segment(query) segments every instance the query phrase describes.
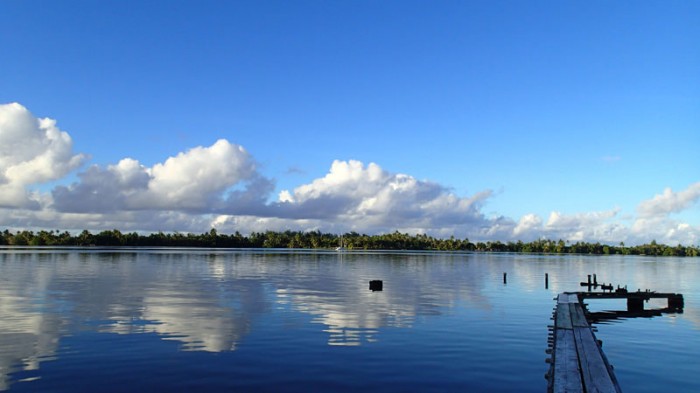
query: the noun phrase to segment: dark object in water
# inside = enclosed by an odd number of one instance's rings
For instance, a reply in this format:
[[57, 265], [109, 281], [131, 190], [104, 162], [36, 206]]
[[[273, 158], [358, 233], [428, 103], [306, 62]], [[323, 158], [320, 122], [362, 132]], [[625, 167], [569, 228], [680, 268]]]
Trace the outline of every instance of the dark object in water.
[[369, 289], [372, 291], [382, 291], [383, 289], [383, 281], [379, 280], [371, 280], [369, 283]]

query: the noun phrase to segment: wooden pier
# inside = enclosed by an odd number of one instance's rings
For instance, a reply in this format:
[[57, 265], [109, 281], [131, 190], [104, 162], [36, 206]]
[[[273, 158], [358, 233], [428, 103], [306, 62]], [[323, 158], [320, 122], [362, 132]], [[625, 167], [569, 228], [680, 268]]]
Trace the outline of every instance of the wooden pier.
[[616, 377], [591, 328], [586, 319], [580, 299], [576, 293], [563, 293], [558, 295], [556, 308], [554, 314], [555, 325], [553, 330], [551, 348], [552, 355], [550, 371], [547, 375], [548, 381], [548, 392], [554, 393], [567, 392], [602, 392], [621, 393]]
[[580, 300], [591, 299], [626, 299], [627, 303], [627, 312], [638, 312], [644, 310], [644, 303], [652, 299], [667, 299], [667, 307], [661, 311], [674, 312], [682, 312], [684, 305], [684, 299], [681, 294], [669, 293], [660, 293], [652, 291], [644, 291], [630, 292], [618, 290], [614, 292], [578, 292], [577, 294]]
[[[605, 314], [614, 317], [652, 316], [662, 312], [682, 312], [684, 303], [682, 294], [660, 293], [649, 291], [628, 292], [624, 289], [613, 292], [566, 292], [558, 295], [553, 318], [554, 322], [550, 339], [550, 347], [547, 352], [551, 354], [549, 371], [546, 375], [549, 393], [578, 392], [584, 393], [593, 392], [621, 393], [621, 389], [615, 376], [613, 368], [602, 350], [602, 342], [596, 339], [593, 328], [589, 325], [589, 319], [592, 315], [585, 309], [584, 299], [627, 299], [627, 310]], [[656, 310], [644, 310], [643, 303], [653, 298], [665, 298], [668, 302], [668, 308]]]

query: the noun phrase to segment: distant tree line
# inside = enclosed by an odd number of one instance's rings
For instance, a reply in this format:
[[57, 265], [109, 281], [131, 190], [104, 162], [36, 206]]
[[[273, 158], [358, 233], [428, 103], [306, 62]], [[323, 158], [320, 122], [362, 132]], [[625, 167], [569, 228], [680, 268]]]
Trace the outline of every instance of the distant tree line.
[[[140, 234], [135, 232], [123, 233], [115, 229], [102, 231], [94, 234], [85, 230], [75, 236], [66, 231], [21, 231], [13, 232], [6, 230], [0, 233], [0, 245], [21, 246], [117, 246], [144, 247], [199, 247], [222, 248], [276, 248], [331, 249], [337, 247], [341, 240], [339, 235], [314, 231], [254, 232], [247, 236], [236, 232], [232, 234], [222, 234], [213, 229], [202, 234], [182, 233], [162, 233]], [[655, 241], [644, 245], [627, 246], [623, 243], [612, 245], [598, 243], [554, 241], [545, 239], [528, 242], [517, 241], [504, 243], [499, 241], [472, 242], [467, 239], [447, 238], [437, 238], [423, 234], [411, 235], [398, 232], [376, 235], [359, 234], [355, 232], [345, 233], [342, 237], [343, 245], [348, 249], [379, 250], [433, 250], [456, 251], [533, 253], [555, 254], [638, 255], [669, 256], [700, 256], [700, 249], [696, 246], [672, 246], [659, 244]]]

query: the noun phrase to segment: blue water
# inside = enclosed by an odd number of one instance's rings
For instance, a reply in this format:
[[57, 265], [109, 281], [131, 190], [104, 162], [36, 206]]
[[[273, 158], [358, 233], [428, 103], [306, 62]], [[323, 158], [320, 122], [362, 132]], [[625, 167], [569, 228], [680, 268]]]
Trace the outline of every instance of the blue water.
[[[557, 292], [579, 290], [578, 283], [594, 272], [600, 281], [685, 295], [685, 312], [652, 318], [626, 319], [599, 324], [597, 334], [625, 392], [700, 392], [697, 354], [700, 350], [700, 258], [557, 256], [489, 254], [274, 251], [146, 249], [0, 249], [0, 389], [15, 392], [134, 392], [138, 391], [199, 392], [354, 392], [368, 389], [385, 392], [545, 392], [547, 330]], [[595, 309], [624, 309], [624, 304], [600, 300], [590, 306]], [[375, 278], [385, 281], [382, 292], [370, 292], [367, 283]], [[549, 273], [549, 289], [544, 287], [544, 274]]]

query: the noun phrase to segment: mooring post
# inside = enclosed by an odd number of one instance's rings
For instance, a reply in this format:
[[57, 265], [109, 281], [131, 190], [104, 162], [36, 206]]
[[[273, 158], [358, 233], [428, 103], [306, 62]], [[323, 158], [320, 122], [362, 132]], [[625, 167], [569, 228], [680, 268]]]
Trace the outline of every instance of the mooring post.
[[503, 283], [506, 284], [507, 284], [507, 274], [505, 271], [503, 274]]
[[684, 299], [682, 294], [674, 294], [668, 297], [668, 308], [670, 308], [674, 310], [682, 310], [684, 307]]
[[597, 285], [597, 275], [595, 274], [593, 274], [593, 281], [594, 285]]
[[634, 296], [632, 296], [627, 298], [627, 311], [629, 312], [633, 312], [642, 311], [644, 310], [644, 306], [643, 305], [644, 301], [642, 297]]
[[590, 287], [591, 284], [591, 277], [590, 273], [587, 277], [587, 282]]
[[545, 273], [545, 289], [548, 289], [548, 273]]

